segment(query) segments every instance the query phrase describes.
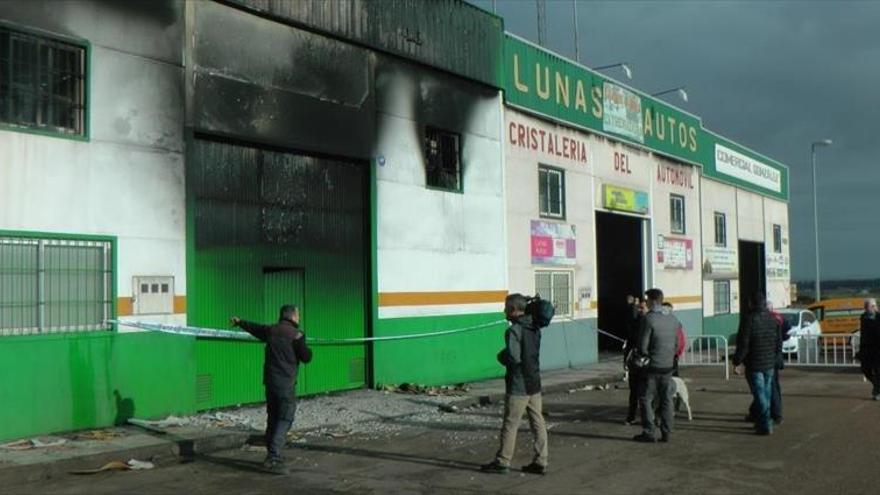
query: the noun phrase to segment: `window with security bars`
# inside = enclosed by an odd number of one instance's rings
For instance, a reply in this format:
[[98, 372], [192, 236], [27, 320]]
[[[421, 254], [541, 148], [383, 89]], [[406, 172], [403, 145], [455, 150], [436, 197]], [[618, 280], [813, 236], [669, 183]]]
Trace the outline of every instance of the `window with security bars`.
[[453, 192], [462, 192], [462, 180], [460, 135], [434, 128], [427, 127], [425, 137], [426, 169], [426, 186]]
[[685, 197], [671, 193], [670, 198], [670, 220], [671, 232], [675, 234], [686, 234], [685, 221]]
[[86, 53], [85, 47], [50, 38], [16, 30], [0, 25], [0, 122], [13, 126], [54, 132], [59, 134], [85, 136], [85, 117], [86, 91], [85, 87]]
[[717, 315], [730, 313], [730, 282], [727, 280], [716, 280], [713, 285], [714, 305], [714, 314]]
[[782, 230], [781, 225], [775, 224], [773, 226], [773, 253], [782, 253]]
[[726, 216], [724, 213], [715, 212], [714, 217], [715, 245], [718, 246], [723, 247], [727, 245]]
[[540, 216], [548, 218], [565, 219], [565, 196], [564, 171], [546, 166], [539, 166], [539, 206]]
[[112, 245], [111, 241], [20, 237], [0, 235], [0, 335], [23, 335], [108, 330], [112, 327], [106, 321], [112, 317]]
[[537, 271], [535, 274], [535, 291], [543, 298], [551, 301], [554, 306], [556, 315], [570, 316], [572, 312], [572, 286], [572, 273], [567, 271]]

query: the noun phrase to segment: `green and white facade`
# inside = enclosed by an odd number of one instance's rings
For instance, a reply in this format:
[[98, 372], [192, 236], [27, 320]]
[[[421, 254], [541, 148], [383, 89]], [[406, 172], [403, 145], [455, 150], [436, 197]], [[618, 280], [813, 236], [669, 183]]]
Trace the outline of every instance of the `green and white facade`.
[[[78, 60], [78, 84], [67, 88], [54, 112], [81, 106], [65, 123], [22, 97], [50, 67], [39, 61], [1, 88], [17, 98], [0, 112], [0, 439], [115, 424], [129, 418], [182, 414], [262, 400], [260, 345], [140, 332], [105, 320], [134, 320], [222, 328], [232, 314], [260, 321], [272, 320], [280, 303], [300, 303], [308, 335], [323, 339], [400, 336], [485, 326], [450, 335], [359, 344], [315, 345], [315, 361], [304, 368], [298, 391], [311, 394], [391, 383], [455, 383], [501, 376], [494, 356], [501, 343], [503, 298], [510, 292], [551, 291], [563, 314], [544, 336], [545, 369], [589, 364], [597, 359], [598, 281], [595, 214], [612, 211], [645, 221], [644, 284], [664, 287], [692, 335], [730, 332], [739, 306], [715, 304], [716, 281], [727, 281], [730, 295], [738, 294], [737, 269], [706, 271], [707, 258], [722, 265], [739, 239], [771, 245], [778, 224], [781, 253], [767, 247], [767, 288], [776, 305], [788, 304], [788, 180], [786, 167], [703, 129], [700, 119], [503, 32], [503, 20], [458, 0], [393, 2], [327, 2], [321, 12], [253, 1], [196, 2], [160, 1], [145, 10], [102, 1], [52, 2], [45, 0], [0, 7], [4, 60], [29, 61], [30, 46], [61, 47]], [[542, 211], [540, 167], [564, 172], [565, 212]], [[558, 256], [534, 256], [533, 223], [574, 246]], [[685, 234], [671, 233], [669, 194], [684, 197]], [[729, 250], [714, 250], [714, 212], [726, 214]], [[638, 124], [604, 100], [611, 93], [639, 106]], [[554, 136], [553, 146], [531, 146], [531, 130]], [[685, 245], [691, 261], [680, 267], [676, 259]]]

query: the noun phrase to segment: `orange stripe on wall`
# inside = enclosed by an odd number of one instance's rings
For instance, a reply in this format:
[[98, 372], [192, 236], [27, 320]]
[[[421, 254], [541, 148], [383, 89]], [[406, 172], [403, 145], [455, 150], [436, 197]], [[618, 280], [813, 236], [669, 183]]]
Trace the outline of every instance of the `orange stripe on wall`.
[[664, 298], [665, 301], [674, 304], [678, 304], [697, 303], [702, 302], [702, 297], [698, 295], [694, 296], [684, 296], [668, 297]]
[[131, 297], [118, 297], [117, 302], [117, 316], [129, 316], [133, 314], [133, 301]]
[[187, 300], [185, 295], [175, 295], [173, 303], [173, 310], [174, 314], [185, 314], [187, 310]]
[[455, 292], [406, 292], [380, 293], [378, 303], [381, 307], [398, 306], [415, 306], [438, 305], [493, 303], [502, 303], [507, 295], [508, 291], [459, 291]]

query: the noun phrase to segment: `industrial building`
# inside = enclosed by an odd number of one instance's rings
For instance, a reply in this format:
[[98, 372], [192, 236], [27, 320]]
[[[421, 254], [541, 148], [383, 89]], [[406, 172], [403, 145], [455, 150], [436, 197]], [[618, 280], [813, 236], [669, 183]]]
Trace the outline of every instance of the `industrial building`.
[[[114, 424], [130, 418], [181, 414], [263, 400], [261, 345], [154, 333], [108, 322], [117, 319], [224, 328], [232, 315], [259, 321], [273, 320], [281, 303], [298, 303], [309, 338], [324, 340], [300, 375], [299, 393], [312, 394], [390, 383], [456, 383], [500, 376], [495, 354], [501, 345], [503, 299], [510, 292], [542, 293], [557, 305], [557, 321], [544, 331], [543, 362], [546, 370], [592, 363], [602, 343], [598, 329], [617, 335], [623, 297], [657, 285], [667, 292], [690, 335], [734, 333], [743, 295], [764, 287], [778, 306], [788, 305], [788, 171], [783, 165], [705, 129], [699, 118], [504, 32], [503, 19], [458, 0], [373, 2], [268, 2], [257, 0], [127, 2], [38, 0], [0, 6], [0, 248], [0, 439]], [[453, 331], [442, 336], [369, 342], [356, 339]]]

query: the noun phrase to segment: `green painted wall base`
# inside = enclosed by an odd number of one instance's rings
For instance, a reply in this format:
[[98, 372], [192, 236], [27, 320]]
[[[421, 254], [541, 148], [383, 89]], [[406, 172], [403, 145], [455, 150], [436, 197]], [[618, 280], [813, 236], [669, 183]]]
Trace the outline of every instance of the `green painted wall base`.
[[688, 337], [695, 337], [704, 335], [704, 325], [702, 313], [702, 309], [690, 309], [688, 310], [675, 310], [674, 313], [681, 323], [685, 330]]
[[[496, 354], [503, 346], [503, 334], [507, 325], [500, 323], [494, 326], [456, 334], [425, 338], [378, 342], [374, 346], [374, 381], [376, 385], [408, 383], [435, 385], [460, 383], [503, 376], [504, 370], [496, 360]], [[503, 319], [502, 313], [486, 313], [488, 314], [379, 319], [375, 327], [375, 336], [395, 336], [447, 330], [469, 327]]]
[[597, 319], [582, 319], [580, 320], [565, 320], [554, 322], [548, 327], [542, 330], [541, 349], [541, 370], [561, 369], [582, 366], [598, 362], [598, 356]]
[[193, 338], [152, 333], [118, 333], [103, 332], [91, 334], [66, 334], [0, 338], [0, 391], [0, 440], [47, 433], [108, 426], [121, 423], [131, 417], [152, 418], [172, 414], [181, 415], [195, 412], [195, 347]]
[[728, 338], [730, 345], [734, 345], [739, 323], [739, 314], [729, 314], [720, 316], [706, 317], [703, 320], [704, 330], [703, 328], [704, 335], [718, 335]]

